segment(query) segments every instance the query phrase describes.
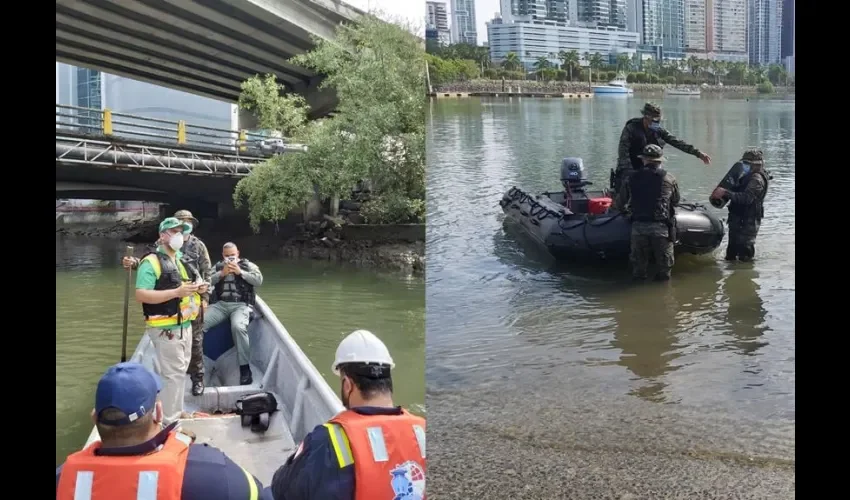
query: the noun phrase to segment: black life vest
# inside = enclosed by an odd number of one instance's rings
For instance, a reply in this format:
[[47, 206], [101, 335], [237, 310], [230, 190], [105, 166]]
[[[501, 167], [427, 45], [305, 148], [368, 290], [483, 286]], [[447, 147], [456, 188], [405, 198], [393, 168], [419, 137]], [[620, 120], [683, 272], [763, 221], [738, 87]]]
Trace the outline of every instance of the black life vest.
[[[240, 298], [239, 302], [243, 302], [249, 305], [254, 305], [256, 296], [254, 286], [250, 284], [239, 275], [227, 275], [234, 278], [233, 283]], [[225, 282], [227, 276], [223, 276], [218, 282], [214, 288], [214, 293], [211, 298], [211, 302], [219, 301], [234, 302], [233, 298], [222, 298], [222, 294], [224, 290]], [[251, 268], [249, 267], [250, 261], [241, 257], [237, 265], [238, 265], [243, 272], [250, 272]], [[221, 272], [225, 265], [225, 261], [220, 261], [215, 265], [214, 272]]]
[[656, 168], [646, 167], [638, 170], [631, 175], [629, 182], [631, 220], [639, 222], [669, 222], [671, 214], [670, 198], [673, 190], [664, 190], [664, 184], [666, 173], [663, 168]]
[[644, 149], [647, 145], [652, 144], [657, 145], [662, 148], [667, 144], [661, 139], [656, 131], [645, 128], [641, 118], [633, 118], [626, 123], [629, 128], [629, 157], [633, 169], [638, 170], [642, 169], [644, 165], [642, 159], [637, 156], [643, 154]]
[[[149, 252], [142, 256], [140, 263], [149, 255], [155, 255], [159, 261], [160, 273], [153, 290], [169, 290], [179, 288], [183, 281], [179, 270], [175, 262], [164, 253], [153, 251], [155, 252]], [[156, 316], [172, 316], [180, 314], [180, 298], [176, 298], [159, 304], [152, 304], [142, 303], [142, 309], [145, 317]], [[194, 282], [197, 278], [197, 274], [193, 268], [181, 259], [190, 280]]]
[[737, 204], [733, 202], [729, 204], [729, 212], [742, 218], [754, 218], [760, 220], [764, 217], [764, 200], [767, 194], [770, 176], [765, 170], [757, 172], [751, 172], [742, 178], [738, 183], [731, 191], [738, 193], [745, 191], [749, 183], [752, 179], [754, 175], [761, 175], [764, 181], [765, 188], [760, 197], [751, 205]]

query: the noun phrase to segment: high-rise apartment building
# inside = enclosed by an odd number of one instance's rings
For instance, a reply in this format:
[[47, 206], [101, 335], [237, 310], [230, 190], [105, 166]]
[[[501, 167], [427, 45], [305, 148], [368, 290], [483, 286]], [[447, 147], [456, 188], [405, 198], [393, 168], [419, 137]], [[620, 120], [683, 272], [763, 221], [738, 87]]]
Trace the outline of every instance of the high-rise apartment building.
[[688, 55], [704, 56], [707, 51], [707, 23], [706, 12], [707, 0], [685, 0], [684, 7], [685, 32], [684, 49]]
[[794, 55], [795, 39], [795, 0], [784, 0], [782, 9], [781, 56], [783, 59]]
[[441, 1], [426, 1], [426, 40], [432, 40], [436, 41], [441, 45], [447, 45], [451, 43], [451, 39], [449, 27], [447, 7], [445, 3]]
[[684, 0], [684, 51], [686, 56], [741, 62], [747, 62], [747, 0]]
[[782, 0], [748, 0], [747, 25], [747, 46], [750, 64], [778, 64], [781, 60]]
[[626, 29], [626, 0], [574, 0], [577, 6], [577, 16], [576, 20], [581, 24], [587, 26], [613, 26]]
[[451, 0], [451, 16], [452, 20], [450, 28], [452, 43], [465, 43], [477, 45], [477, 34], [475, 8], [475, 0]]
[[685, 0], [642, 0], [642, 39], [644, 45], [652, 47], [662, 47], [664, 57], [683, 57], [685, 44], [685, 10], [684, 6]]
[[631, 57], [636, 53], [639, 35], [635, 32], [629, 32], [613, 27], [602, 27], [590, 28], [551, 22], [521, 22], [503, 23], [501, 19], [495, 19], [487, 25], [491, 59], [495, 62], [502, 61], [510, 51], [515, 53], [526, 69], [531, 69], [539, 57], [548, 58], [553, 63], [558, 64], [558, 53], [562, 51], [576, 51], [581, 55], [598, 53], [604, 57], [612, 57], [618, 54], [625, 54]]
[[706, 17], [707, 21], [706, 36], [706, 49], [710, 57], [715, 59], [733, 62], [748, 62], [747, 43], [747, 0], [706, 0]]
[[571, 17], [569, 11], [570, 3], [575, 4], [576, 0], [500, 0], [501, 14], [503, 23], [520, 22], [548, 21], [567, 22], [574, 19], [575, 15]]

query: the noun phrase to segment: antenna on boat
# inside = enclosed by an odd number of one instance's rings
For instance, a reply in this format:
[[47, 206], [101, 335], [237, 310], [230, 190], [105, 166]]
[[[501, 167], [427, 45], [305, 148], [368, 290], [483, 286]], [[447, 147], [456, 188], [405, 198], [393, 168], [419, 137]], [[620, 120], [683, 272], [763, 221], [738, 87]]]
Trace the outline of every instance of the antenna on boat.
[[[121, 362], [125, 362], [127, 358], [127, 346], [128, 324], [129, 302], [129, 294], [131, 285], [132, 267], [128, 268], [125, 286], [124, 300], [123, 319], [122, 345], [121, 358]], [[133, 257], [134, 246], [126, 246], [126, 257]]]

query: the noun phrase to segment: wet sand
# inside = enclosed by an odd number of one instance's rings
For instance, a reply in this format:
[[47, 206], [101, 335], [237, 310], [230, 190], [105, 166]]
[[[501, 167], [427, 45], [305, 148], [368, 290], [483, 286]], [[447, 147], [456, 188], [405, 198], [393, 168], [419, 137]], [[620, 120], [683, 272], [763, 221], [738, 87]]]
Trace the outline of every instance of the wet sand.
[[753, 421], [642, 401], [626, 397], [616, 400], [592, 401], [550, 391], [512, 393], [512, 389], [493, 389], [466, 393], [429, 391], [427, 396], [428, 418], [428, 499], [619, 499], [623, 500], [702, 499], [793, 499], [795, 495], [794, 421]]

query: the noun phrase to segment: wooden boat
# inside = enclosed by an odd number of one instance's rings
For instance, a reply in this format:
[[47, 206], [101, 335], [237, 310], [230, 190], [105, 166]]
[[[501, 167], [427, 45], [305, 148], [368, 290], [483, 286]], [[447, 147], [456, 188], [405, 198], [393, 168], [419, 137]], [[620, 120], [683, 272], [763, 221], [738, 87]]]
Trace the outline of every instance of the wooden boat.
[[[185, 411], [189, 413], [201, 412], [209, 416], [181, 420], [181, 428], [194, 432], [197, 437], [196, 443], [207, 443], [220, 449], [238, 464], [256, 476], [265, 486], [269, 486], [274, 473], [294, 451], [306, 434], [344, 409], [337, 396], [264, 301], [257, 297], [249, 329], [251, 353], [250, 360], [253, 382], [250, 386], [240, 386], [237, 357], [228, 321], [212, 329], [204, 337], [205, 391], [201, 396], [192, 396], [190, 378], [186, 377]], [[261, 391], [273, 392], [278, 404], [278, 410], [270, 415], [268, 430], [261, 433], [252, 431], [250, 426], [243, 427], [240, 416], [235, 413], [236, 401], [243, 396]], [[129, 361], [138, 362], [157, 372], [157, 362], [153, 347], [148, 337], [144, 335]], [[96, 427], [86, 442], [86, 446], [99, 439]]]

